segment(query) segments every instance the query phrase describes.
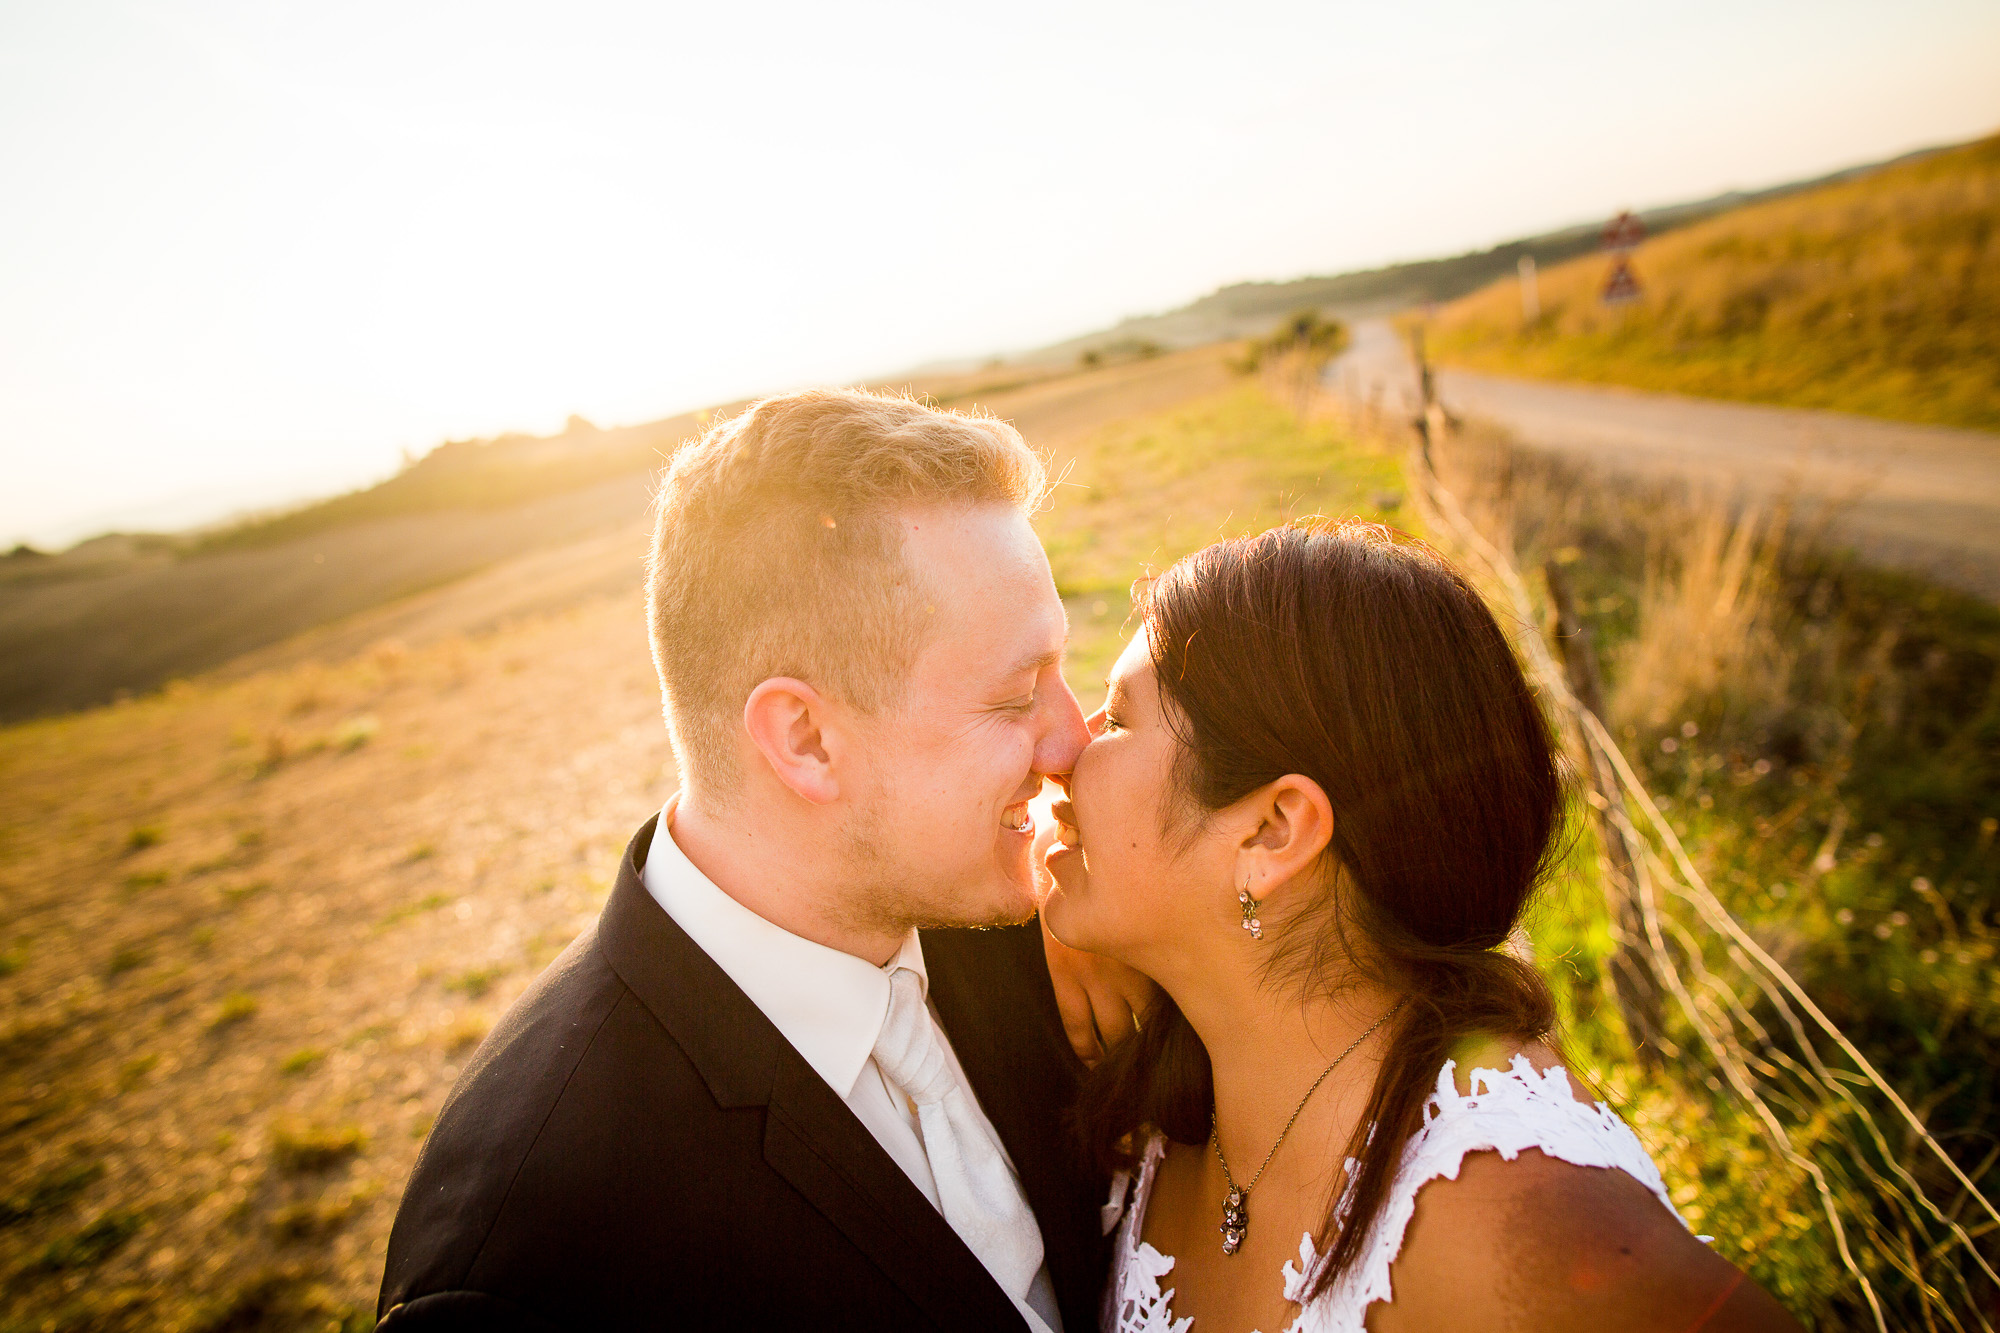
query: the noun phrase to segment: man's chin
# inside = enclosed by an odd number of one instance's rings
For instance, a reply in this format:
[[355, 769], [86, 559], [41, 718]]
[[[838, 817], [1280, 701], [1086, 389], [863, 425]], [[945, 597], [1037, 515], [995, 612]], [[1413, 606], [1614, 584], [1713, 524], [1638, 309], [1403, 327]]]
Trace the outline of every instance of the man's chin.
[[1011, 877], [994, 884], [989, 893], [982, 896], [980, 903], [983, 919], [966, 923], [984, 928], [1017, 925], [1032, 920], [1036, 915], [1038, 904], [1032, 879], [1023, 866], [1023, 876], [1018, 880]]
[[997, 899], [992, 919], [982, 924], [993, 926], [1008, 926], [1022, 924], [1035, 918], [1038, 908], [1038, 903], [1032, 886], [1010, 885], [1011, 893]]
[[1039, 896], [1034, 869], [1034, 858], [1031, 846], [1010, 847], [1002, 855], [994, 888], [994, 901], [997, 905], [995, 924], [1017, 924], [1033, 919], [1039, 909]]
[[952, 929], [979, 929], [1018, 925], [1034, 919], [1037, 903], [1032, 887], [1007, 879], [989, 879], [976, 884], [963, 885], [956, 893], [940, 893], [912, 913], [912, 924], [923, 930]]

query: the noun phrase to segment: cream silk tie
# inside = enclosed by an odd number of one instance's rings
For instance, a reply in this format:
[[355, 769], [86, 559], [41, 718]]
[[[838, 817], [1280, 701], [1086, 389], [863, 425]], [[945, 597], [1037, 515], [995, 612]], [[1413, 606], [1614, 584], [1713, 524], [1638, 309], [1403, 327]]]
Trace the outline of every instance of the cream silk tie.
[[936, 1183], [943, 1217], [1037, 1330], [1046, 1327], [1025, 1301], [1045, 1256], [1040, 1228], [1001, 1149], [954, 1073], [935, 1034], [917, 973], [900, 967], [891, 976], [891, 1001], [872, 1055], [884, 1075], [907, 1094], [916, 1106], [923, 1145]]

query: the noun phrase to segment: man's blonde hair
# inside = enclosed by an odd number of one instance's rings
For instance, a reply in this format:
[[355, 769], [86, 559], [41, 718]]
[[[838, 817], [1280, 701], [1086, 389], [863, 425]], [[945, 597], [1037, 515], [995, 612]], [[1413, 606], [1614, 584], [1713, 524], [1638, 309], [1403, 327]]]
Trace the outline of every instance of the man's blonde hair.
[[681, 774], [726, 797], [737, 784], [734, 744], [747, 695], [762, 680], [791, 676], [870, 714], [896, 701], [927, 635], [925, 579], [905, 562], [899, 512], [929, 505], [999, 503], [1034, 512], [1048, 489], [1044, 465], [1012, 426], [996, 419], [930, 408], [907, 398], [854, 391], [808, 391], [766, 398], [682, 447], [671, 460], [660, 487], [648, 586], [650, 639]]

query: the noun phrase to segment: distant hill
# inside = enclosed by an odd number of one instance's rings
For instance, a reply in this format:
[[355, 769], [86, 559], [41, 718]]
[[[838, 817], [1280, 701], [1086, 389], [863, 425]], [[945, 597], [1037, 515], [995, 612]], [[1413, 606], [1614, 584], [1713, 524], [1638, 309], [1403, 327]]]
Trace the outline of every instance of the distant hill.
[[[1288, 281], [1235, 283], [1174, 311], [1125, 319], [1115, 326], [1045, 347], [1015, 358], [1021, 364], [1067, 363], [1091, 351], [1113, 351], [1150, 344], [1174, 348], [1267, 333], [1273, 323], [1298, 310], [1317, 309], [1347, 318], [1386, 314], [1430, 302], [1448, 302], [1515, 273], [1521, 257], [1531, 256], [1544, 268], [1596, 251], [1604, 219], [1600, 219], [1450, 257], [1409, 262], [1329, 276], [1312, 276]], [[1941, 150], [1926, 149], [1883, 163], [1858, 166], [1815, 178], [1752, 191], [1731, 191], [1702, 200], [1642, 210], [1638, 214], [1652, 235], [1673, 231], [1756, 203], [1779, 199], [1880, 170], [1888, 165], [1915, 163]]]
[[[543, 437], [521, 434], [443, 442], [391, 478], [359, 490], [274, 513], [254, 516], [191, 535], [181, 544], [190, 555], [271, 546], [373, 520], [416, 514], [503, 509], [662, 467], [679, 445], [697, 434], [711, 415], [728, 415], [748, 404], [741, 401], [643, 424], [605, 429], [574, 416], [561, 434]], [[991, 372], [893, 381], [880, 387], [906, 388], [942, 405], [1002, 394], [1046, 380], [1055, 370], [1018, 367]]]
[[[564, 609], [606, 594], [635, 594], [641, 580], [653, 479], [675, 447], [701, 429], [701, 413], [605, 431], [574, 418], [563, 434], [447, 442], [378, 486], [193, 535], [108, 534], [53, 555], [26, 550], [0, 557], [0, 723], [84, 707], [252, 656], [264, 662], [353, 653], [379, 637], [418, 642], [443, 634], [482, 631], [513, 618]], [[1082, 372], [1073, 366], [891, 381], [879, 387], [911, 390], [941, 405], [973, 404], [1014, 420], [1031, 439], [1047, 443], [1124, 412], [1150, 409], [1205, 391], [1227, 376], [1211, 350]]]
[[[576, 418], [562, 434], [446, 442], [378, 486], [185, 536], [107, 535], [51, 557], [24, 550], [0, 561], [0, 721], [82, 706], [228, 661], [287, 639], [519, 561], [542, 561], [499, 592], [426, 616], [463, 627], [564, 604], [637, 579], [624, 534], [641, 532], [653, 473], [701, 421], [691, 413], [641, 425], [604, 430]], [[1763, 235], [1730, 219], [1791, 217], [1792, 200], [1846, 199], [1895, 243], [1877, 247], [1866, 346], [1830, 339], [1855, 366], [1884, 366], [1893, 338], [1912, 330], [1905, 359], [1871, 381], [1801, 361], [1758, 394], [1805, 393], [1819, 382], [1863, 387], [1828, 405], [1898, 414], [1882, 386], [1937, 396], [1939, 419], [1969, 420], [1993, 400], [1995, 305], [1991, 182], [1995, 140], [1799, 183], [1647, 211], [1643, 216], [1660, 240], [1643, 251], [1640, 268], [1665, 292], [1676, 269], [1667, 260], [1706, 237]], [[1167, 385], [1183, 370], [1157, 352], [1265, 333], [1282, 317], [1311, 306], [1350, 316], [1457, 298], [1511, 274], [1524, 253], [1543, 265], [1549, 318], [1581, 319], [1595, 306], [1565, 297], [1567, 275], [1594, 272], [1597, 224], [1573, 227], [1467, 254], [1295, 282], [1234, 284], [1177, 311], [1142, 318], [969, 374], [918, 373], [888, 381], [947, 405], [978, 401], [1041, 431], [1059, 399], [1095, 403], [1087, 415], [1114, 410], [1122, 385]], [[1456, 354], [1521, 370], [1642, 381], [1690, 355], [1633, 343], [1621, 362], [1563, 322], [1533, 352], [1504, 318], [1510, 295], [1503, 285], [1448, 320]], [[1668, 386], [1738, 397], [1725, 377], [1743, 369], [1723, 360]], [[1927, 257], [1920, 272], [1881, 256], [1906, 252]], [[1950, 203], [1977, 180], [1985, 203]], [[1912, 213], [1898, 192], [1932, 201]], [[1099, 351], [1099, 369], [1078, 368], [1087, 351]], [[1952, 379], [1923, 367], [1972, 368]], [[1766, 301], [1772, 312], [1792, 309], [1779, 294]]]
[[1645, 243], [1632, 259], [1643, 293], [1631, 303], [1607, 307], [1599, 297], [1609, 270], [1602, 256], [1580, 257], [1540, 273], [1540, 317], [1526, 320], [1518, 284], [1511, 275], [1443, 310], [1432, 326], [1431, 347], [1439, 359], [1478, 369], [1847, 412], [2000, 431], [2000, 134], [1973, 143], [1922, 155], [1729, 212]]
[[662, 465], [677, 445], [701, 428], [695, 413], [640, 425], [604, 430], [579, 417], [571, 417], [564, 433], [546, 438], [513, 433], [487, 440], [471, 439], [441, 443], [393, 477], [370, 487], [274, 514], [246, 519], [196, 536], [190, 544], [194, 552], [245, 549], [288, 541], [363, 521], [447, 509], [494, 509], [589, 486], [607, 479]]

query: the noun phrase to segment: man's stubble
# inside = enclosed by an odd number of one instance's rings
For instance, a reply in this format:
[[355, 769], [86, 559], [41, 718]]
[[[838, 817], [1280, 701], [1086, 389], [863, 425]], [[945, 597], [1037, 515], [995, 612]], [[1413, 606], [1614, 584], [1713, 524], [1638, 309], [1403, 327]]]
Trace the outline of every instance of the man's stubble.
[[893, 798], [882, 792], [855, 809], [842, 829], [841, 844], [846, 890], [837, 896], [843, 926], [902, 934], [910, 930], [989, 928], [1021, 924], [1034, 916], [1032, 901], [1020, 915], [969, 900], [964, 888], [941, 880], [916, 857], [909, 863], [895, 853], [899, 844], [884, 836], [892, 817]]

